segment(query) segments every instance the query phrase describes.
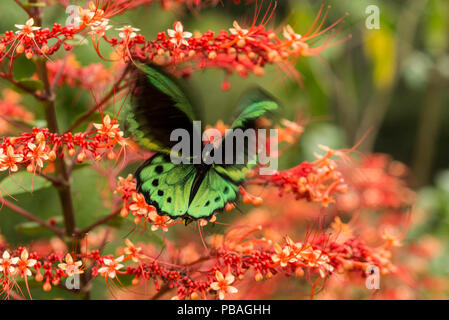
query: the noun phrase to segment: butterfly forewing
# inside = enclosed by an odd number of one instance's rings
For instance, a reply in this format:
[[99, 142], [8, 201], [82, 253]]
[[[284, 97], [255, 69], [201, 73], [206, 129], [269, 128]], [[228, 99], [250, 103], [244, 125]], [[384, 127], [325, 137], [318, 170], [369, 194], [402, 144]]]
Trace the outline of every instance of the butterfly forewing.
[[135, 67], [133, 73], [133, 87], [131, 91], [131, 101], [132, 107], [127, 117], [128, 131], [141, 146], [147, 149], [159, 152], [170, 153], [171, 148], [178, 142], [170, 141], [171, 133], [177, 129], [182, 129], [188, 132], [192, 136], [197, 133], [193, 130], [193, 120], [198, 120], [194, 110], [196, 105], [190, 97], [187, 90], [183, 89], [183, 85], [177, 79], [163, 71], [161, 68], [151, 65], [139, 65], [139, 67]]

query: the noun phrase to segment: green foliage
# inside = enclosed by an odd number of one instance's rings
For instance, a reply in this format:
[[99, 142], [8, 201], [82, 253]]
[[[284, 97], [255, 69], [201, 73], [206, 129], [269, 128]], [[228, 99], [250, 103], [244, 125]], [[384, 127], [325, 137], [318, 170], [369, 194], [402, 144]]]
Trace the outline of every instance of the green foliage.
[[5, 193], [10, 196], [13, 197], [20, 194], [29, 194], [36, 191], [47, 188], [51, 187], [51, 182], [37, 175], [26, 171], [22, 171], [17, 173], [8, 175], [1, 180], [0, 179], [0, 184], [4, 192]]

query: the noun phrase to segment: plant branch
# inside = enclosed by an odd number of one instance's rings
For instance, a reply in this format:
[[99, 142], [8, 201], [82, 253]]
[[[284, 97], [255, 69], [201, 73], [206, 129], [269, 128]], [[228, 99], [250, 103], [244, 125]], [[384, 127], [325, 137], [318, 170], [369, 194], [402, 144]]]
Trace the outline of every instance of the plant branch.
[[83, 236], [94, 229], [108, 222], [120, 214], [120, 209], [117, 209], [110, 214], [100, 219], [88, 227], [79, 232], [80, 235]]
[[21, 90], [29, 94], [39, 101], [43, 102], [44, 101], [46, 100], [45, 97], [39, 94], [35, 91], [31, 90], [28, 88], [22, 85], [20, 82], [13, 78], [13, 76], [2, 72], [1, 74], [0, 72], [0, 78], [1, 78], [9, 82]]
[[[76, 226], [75, 222], [73, 202], [71, 194], [70, 179], [64, 159], [58, 157], [55, 161], [55, 168], [56, 176], [59, 176], [64, 183], [60, 184], [53, 184], [57, 190], [61, 205], [64, 221], [66, 236], [70, 239], [74, 235]], [[59, 129], [56, 115], [55, 104], [55, 97], [50, 82], [45, 58], [37, 58], [35, 61], [37, 76], [43, 82], [44, 88], [42, 93], [45, 100], [43, 103], [45, 116], [47, 121], [48, 129], [54, 133], [59, 133]], [[42, 11], [38, 8], [33, 8], [34, 15], [38, 26], [42, 26]], [[36, 0], [30, 0], [30, 2], [36, 2]]]
[[125, 77], [128, 72], [129, 68], [127, 67], [123, 72], [120, 78], [118, 79], [109, 92], [105, 95], [101, 101], [97, 103], [87, 111], [70, 126], [66, 131], [66, 132], [70, 132], [74, 130], [76, 128], [83, 123], [93, 114], [112, 98], [114, 97], [117, 92], [119, 92], [127, 87], [126, 85], [120, 86], [121, 83]]
[[64, 231], [35, 216], [31, 213], [20, 207], [12, 203], [7, 200], [3, 199], [3, 205], [12, 211], [24, 217], [29, 220], [37, 223], [43, 227], [44, 227], [56, 234], [58, 237], [63, 238], [64, 234]]
[[20, 0], [14, 0], [16, 4], [24, 10], [29, 16], [33, 16], [32, 12], [25, 7]]

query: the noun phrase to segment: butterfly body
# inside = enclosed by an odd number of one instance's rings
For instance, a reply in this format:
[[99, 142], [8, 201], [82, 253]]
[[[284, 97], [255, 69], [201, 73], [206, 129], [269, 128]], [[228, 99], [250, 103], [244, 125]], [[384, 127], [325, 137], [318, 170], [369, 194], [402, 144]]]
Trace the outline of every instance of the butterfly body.
[[[188, 221], [200, 219], [209, 219], [215, 214], [223, 210], [227, 203], [235, 203], [238, 199], [239, 189], [245, 181], [248, 170], [251, 166], [247, 163], [241, 164], [226, 164], [222, 161], [215, 163], [211, 160], [215, 152], [220, 151], [223, 156], [227, 151], [224, 147], [227, 136], [223, 137], [222, 142], [214, 146], [210, 152], [202, 156], [188, 156], [178, 163], [172, 160], [172, 148], [176, 145], [170, 138], [171, 133], [178, 129], [182, 129], [192, 137], [197, 133], [193, 125], [194, 115], [193, 103], [180, 83], [176, 79], [154, 66], [142, 66], [135, 71], [136, 75], [135, 86], [132, 91], [133, 95], [132, 111], [129, 116], [130, 131], [140, 145], [157, 153], [140, 166], [135, 175], [137, 180], [137, 191], [143, 194], [147, 203], [155, 207], [160, 215], [167, 215], [174, 219], [184, 219]], [[257, 90], [257, 94], [248, 95], [241, 106], [240, 114], [234, 122], [232, 129], [246, 129], [254, 126], [254, 121], [269, 111], [277, 108], [277, 104], [265, 94]], [[202, 159], [198, 164], [193, 160]], [[195, 150], [192, 144], [190, 150]], [[198, 148], [204, 150], [205, 146]]]

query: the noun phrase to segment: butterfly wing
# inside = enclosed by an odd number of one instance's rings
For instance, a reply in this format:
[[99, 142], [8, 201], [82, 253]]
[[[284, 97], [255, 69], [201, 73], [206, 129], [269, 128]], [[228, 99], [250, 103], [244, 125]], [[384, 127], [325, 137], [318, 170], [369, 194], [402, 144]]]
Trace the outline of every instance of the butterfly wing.
[[171, 148], [178, 142], [170, 140], [170, 136], [175, 129], [185, 129], [193, 138], [193, 121], [197, 120], [194, 107], [195, 104], [188, 94], [188, 90], [184, 88], [178, 80], [165, 72], [161, 68], [151, 65], [140, 65], [134, 68], [133, 75], [133, 84], [131, 101], [132, 109], [127, 116], [128, 131], [132, 134], [135, 140], [143, 147], [150, 150], [166, 153], [170, 153]]
[[156, 154], [141, 166], [136, 174], [137, 184], [137, 191], [144, 195], [147, 203], [156, 207], [159, 214], [168, 215], [172, 218], [178, 218], [183, 216], [188, 212], [191, 191], [196, 175], [196, 171], [194, 165], [188, 165], [180, 164], [176, 165], [171, 162], [169, 156], [162, 154]]
[[[189, 217], [193, 219], [207, 218], [212, 216], [215, 212], [223, 210], [227, 202], [235, 202], [238, 197], [238, 189], [243, 184], [247, 177], [248, 170], [252, 165], [247, 162], [243, 164], [234, 164], [215, 164], [211, 166], [202, 179], [197, 180], [199, 185], [193, 188], [197, 190], [189, 207], [188, 212]], [[268, 94], [261, 89], [256, 89], [247, 93], [242, 99], [238, 107], [238, 115], [232, 125], [232, 129], [240, 129], [244, 131], [251, 128], [256, 130], [256, 120], [275, 111], [279, 108], [278, 103]], [[223, 161], [226, 157], [226, 139], [234, 139], [234, 137], [226, 136], [218, 147], [222, 149]], [[247, 154], [247, 150], [236, 150], [234, 142], [234, 159], [236, 159], [235, 155], [240, 152]], [[251, 141], [248, 143], [256, 143]]]
[[[239, 185], [225, 176], [223, 176], [212, 166], [205, 174], [193, 199], [188, 209], [188, 214], [191, 219], [206, 219], [211, 217], [215, 212], [223, 210], [227, 202], [234, 202], [237, 198]], [[223, 171], [223, 168], [219, 169]]]
[[[279, 104], [275, 98], [261, 88], [256, 88], [249, 91], [242, 96], [237, 108], [237, 114], [231, 126], [232, 132], [227, 134], [222, 141], [217, 147], [217, 151], [223, 158], [223, 166], [237, 173], [241, 172], [245, 167], [254, 167], [257, 162], [257, 149], [255, 154], [249, 153], [249, 146], [260, 148], [257, 144], [257, 134], [256, 129], [258, 129], [257, 120], [266, 116], [273, 118], [279, 108]], [[244, 134], [249, 129], [253, 129], [255, 134], [246, 136], [247, 141], [242, 148], [238, 148], [237, 137], [238, 132]], [[227, 143], [232, 142], [233, 149], [229, 150]], [[243, 159], [244, 164], [236, 159]], [[232, 155], [228, 154], [232, 151]]]
[[[188, 217], [194, 220], [208, 218], [218, 211], [223, 210], [227, 202], [233, 202], [237, 200], [239, 187], [245, 180], [249, 164], [213, 165], [200, 173], [194, 165], [173, 164], [167, 154], [159, 153], [143, 164], [136, 174], [138, 192], [144, 193], [147, 203], [155, 206], [160, 214], [166, 214], [173, 218]], [[133, 94], [134, 103], [133, 130], [136, 137], [144, 147], [168, 154], [174, 143], [168, 140], [173, 129], [183, 128], [193, 135], [192, 128], [193, 114], [190, 101], [173, 79], [153, 67], [146, 66], [143, 72], [139, 74]], [[257, 119], [278, 108], [278, 104], [260, 89], [251, 92], [245, 96], [239, 106], [240, 113], [234, 122], [231, 128], [245, 130], [249, 128], [255, 128]], [[223, 148], [224, 142], [218, 147]]]
[[279, 108], [279, 104], [274, 97], [264, 90], [260, 88], [256, 88], [249, 91], [243, 95], [237, 107], [237, 115], [234, 120], [231, 127], [233, 129], [239, 129], [245, 130], [250, 128], [255, 129], [257, 119], [269, 115], [273, 115]]

